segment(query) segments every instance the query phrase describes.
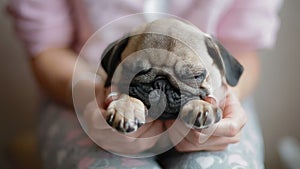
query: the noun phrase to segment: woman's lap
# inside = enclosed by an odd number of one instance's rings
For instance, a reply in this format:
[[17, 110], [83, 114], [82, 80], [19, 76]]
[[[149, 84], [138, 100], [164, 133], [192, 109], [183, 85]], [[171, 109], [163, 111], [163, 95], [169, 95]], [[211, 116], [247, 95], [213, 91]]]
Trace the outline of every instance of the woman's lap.
[[239, 143], [230, 145], [225, 151], [213, 152], [204, 152], [178, 153], [174, 148], [158, 156], [150, 158], [129, 158], [117, 156], [102, 149], [93, 143], [83, 131], [73, 111], [52, 103], [46, 105], [40, 116], [39, 127], [40, 148], [44, 162], [44, 167], [49, 169], [58, 168], [104, 168], [108, 169], [121, 168], [163, 168], [182, 169], [187, 168], [191, 169], [196, 168], [212, 168], [216, 169], [223, 168], [263, 168], [263, 144], [260, 129], [255, 114], [251, 109], [253, 106], [245, 104], [245, 108], [248, 113], [248, 121], [243, 131], [241, 140]]

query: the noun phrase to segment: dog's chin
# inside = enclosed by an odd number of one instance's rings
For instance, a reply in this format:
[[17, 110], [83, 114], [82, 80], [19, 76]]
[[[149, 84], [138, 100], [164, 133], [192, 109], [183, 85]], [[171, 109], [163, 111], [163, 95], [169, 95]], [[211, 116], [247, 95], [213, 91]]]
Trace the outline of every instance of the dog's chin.
[[[152, 83], [139, 83], [133, 80], [129, 86], [129, 96], [136, 98], [142, 101], [148, 109], [148, 115], [154, 119], [166, 120], [169, 119], [175, 119], [177, 118], [182, 106], [186, 104], [189, 100], [201, 99], [199, 95], [194, 95], [184, 91], [180, 91], [179, 87], [173, 85], [169, 82], [167, 78], [159, 78], [152, 81]], [[122, 86], [118, 87], [122, 90]]]

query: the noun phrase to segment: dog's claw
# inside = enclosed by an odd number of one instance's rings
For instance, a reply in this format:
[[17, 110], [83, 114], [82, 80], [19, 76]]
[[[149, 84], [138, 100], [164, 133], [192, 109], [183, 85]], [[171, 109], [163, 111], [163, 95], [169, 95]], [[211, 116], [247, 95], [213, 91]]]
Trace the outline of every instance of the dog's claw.
[[108, 116], [106, 120], [107, 122], [110, 126], [113, 126], [114, 116], [115, 115], [111, 114], [109, 115]]
[[136, 118], [135, 117], [134, 124], [136, 124], [138, 128], [145, 124], [145, 122], [142, 122], [140, 121]]
[[197, 117], [194, 123], [194, 126], [199, 127], [201, 126], [200, 120], [197, 119], [201, 118], [201, 113], [198, 113]]
[[[122, 128], [123, 123], [122, 120], [120, 120], [115, 128], [117, 131], [123, 132], [123, 126]], [[113, 126], [112, 125], [112, 127], [113, 127]]]

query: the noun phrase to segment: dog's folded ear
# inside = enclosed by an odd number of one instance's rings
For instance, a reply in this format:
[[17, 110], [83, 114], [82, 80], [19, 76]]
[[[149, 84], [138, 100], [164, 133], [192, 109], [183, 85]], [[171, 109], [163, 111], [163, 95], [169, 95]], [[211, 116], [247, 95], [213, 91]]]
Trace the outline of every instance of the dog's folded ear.
[[107, 78], [105, 83], [105, 87], [107, 87], [111, 85], [111, 81], [114, 73], [118, 65], [120, 64], [121, 60], [121, 55], [128, 43], [129, 37], [127, 36], [128, 37], [124, 37], [118, 40], [113, 42], [107, 46], [107, 47], [104, 51], [101, 57], [101, 64], [103, 68], [106, 72], [107, 74]]
[[206, 37], [205, 39], [205, 43], [207, 48], [208, 54], [211, 56], [215, 63], [223, 74], [225, 74], [226, 80], [228, 84], [232, 86], [236, 86], [242, 74], [244, 69], [242, 65], [231, 55], [219, 41], [214, 38], [210, 37]]

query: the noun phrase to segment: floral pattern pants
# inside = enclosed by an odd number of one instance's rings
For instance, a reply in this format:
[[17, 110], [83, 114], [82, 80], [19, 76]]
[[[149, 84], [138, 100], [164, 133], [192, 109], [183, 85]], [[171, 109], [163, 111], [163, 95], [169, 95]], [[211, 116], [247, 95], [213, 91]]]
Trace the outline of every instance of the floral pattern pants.
[[174, 148], [162, 154], [153, 157], [143, 158], [128, 158], [119, 156], [106, 151], [102, 149], [91, 141], [81, 127], [75, 113], [71, 110], [52, 102], [45, 104], [40, 114], [39, 123], [39, 138], [40, 148], [45, 169], [76, 169], [137, 169], [260, 169], [264, 168], [264, 153], [262, 137], [260, 129], [252, 101], [253, 100], [249, 99], [243, 104], [248, 116], [248, 121], [246, 125], [243, 129], [241, 140], [239, 143], [229, 145], [227, 149], [223, 151], [210, 152], [206, 151], [186, 153], [179, 153]]

